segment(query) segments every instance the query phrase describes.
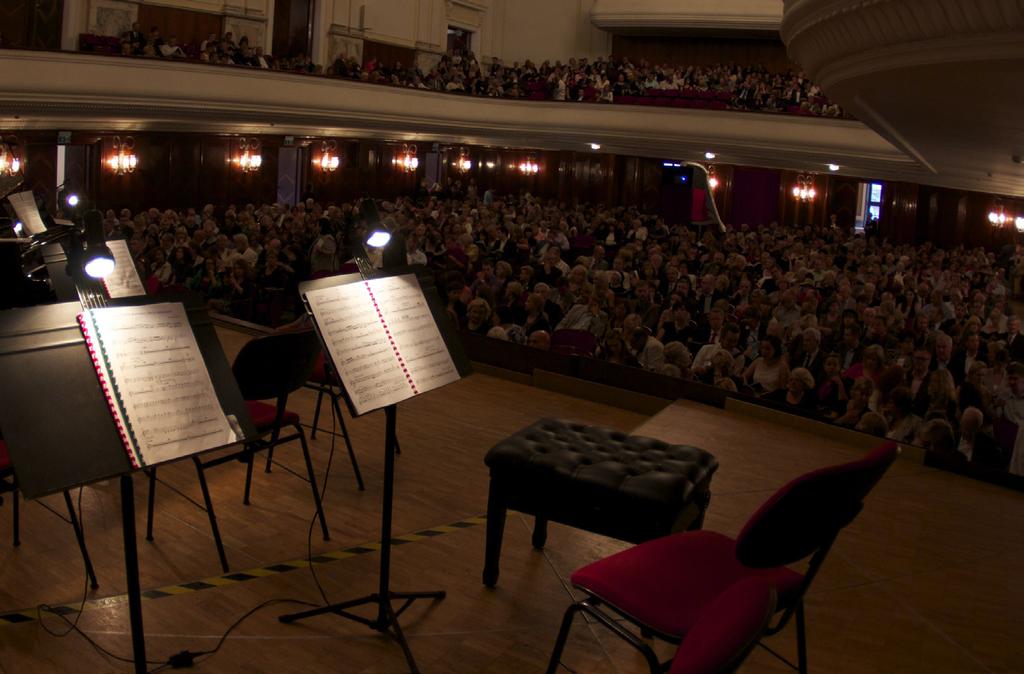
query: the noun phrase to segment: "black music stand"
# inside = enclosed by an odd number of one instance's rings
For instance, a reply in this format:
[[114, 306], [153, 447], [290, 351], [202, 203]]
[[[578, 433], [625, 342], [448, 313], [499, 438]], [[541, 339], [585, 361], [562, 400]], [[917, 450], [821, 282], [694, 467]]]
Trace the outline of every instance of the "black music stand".
[[[82, 308], [78, 302], [67, 302], [0, 312], [0, 407], [0, 422], [23, 495], [31, 499], [114, 477], [120, 478], [121, 503], [127, 589], [135, 671], [142, 674], [147, 671], [138, 566], [134, 500], [133, 469], [116, 429], [76, 318]], [[243, 433], [239, 443], [256, 433], [206, 310], [200, 303], [185, 301], [187, 313], [223, 410], [238, 419]], [[160, 301], [143, 297], [109, 301], [109, 305], [135, 305]], [[53, 414], [60, 414], [60, 423], [54, 423]]]
[[[390, 585], [390, 573], [395, 463], [397, 443], [397, 404], [384, 406], [385, 418], [385, 465], [381, 523], [381, 551], [378, 592], [359, 598], [300, 612], [280, 616], [279, 620], [285, 624], [324, 614], [331, 613], [367, 626], [396, 640], [401, 647], [411, 672], [417, 674], [419, 670], [398, 620], [399, 616], [418, 599], [442, 600], [446, 595], [445, 590], [408, 592], [392, 591]], [[463, 351], [459, 338], [452, 326], [431, 278], [424, 268], [405, 267], [372, 274], [373, 278], [409, 274], [416, 275], [435, 321], [461, 378], [471, 373], [469, 362]], [[307, 292], [322, 288], [362, 281], [364, 276], [353, 274], [325, 278], [300, 284], [300, 292], [308, 313], [316, 326], [316, 321], [307, 299]], [[376, 608], [376, 618], [370, 619], [350, 612], [349, 609], [368, 604]], [[345, 388], [340, 386], [352, 416], [356, 416], [355, 408]], [[396, 611], [392, 603], [396, 601], [404, 602]], [[324, 342], [325, 357], [330, 358], [330, 351]], [[316, 330], [323, 342], [323, 333], [317, 324]]]

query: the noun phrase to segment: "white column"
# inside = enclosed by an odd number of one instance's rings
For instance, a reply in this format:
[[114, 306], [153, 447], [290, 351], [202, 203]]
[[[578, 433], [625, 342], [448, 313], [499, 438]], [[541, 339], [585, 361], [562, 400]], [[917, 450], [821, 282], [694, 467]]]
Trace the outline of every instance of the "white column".
[[329, 66], [334, 55], [328, 54], [329, 42], [327, 32], [331, 24], [330, 17], [332, 8], [330, 0], [314, 0], [311, 50], [311, 57], [314, 63], [320, 64], [325, 68]]
[[87, 31], [88, 9], [88, 3], [84, 0], [74, 0], [64, 3], [62, 18], [61, 49], [68, 51], [77, 51], [79, 34]]
[[264, 35], [264, 40], [263, 49], [265, 54], [273, 54], [273, 34], [274, 28], [275, 0], [266, 0], [266, 21]]

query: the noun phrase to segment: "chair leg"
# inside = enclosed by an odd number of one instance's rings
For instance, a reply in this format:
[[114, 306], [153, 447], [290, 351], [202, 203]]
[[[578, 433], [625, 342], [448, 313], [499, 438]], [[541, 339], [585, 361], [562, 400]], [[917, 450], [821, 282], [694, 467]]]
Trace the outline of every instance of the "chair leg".
[[806, 646], [806, 636], [805, 623], [804, 604], [802, 598], [795, 608], [795, 614], [797, 638], [798, 666], [798, 670], [800, 674], [808, 674], [808, 668]]
[[[342, 414], [337, 396], [331, 396], [331, 400], [335, 411], [336, 417], [339, 423], [339, 428], [344, 438], [359, 490], [365, 492], [365, 487], [357, 459], [354, 452], [344, 418]], [[397, 446], [397, 437], [396, 439], [396, 448]]]
[[499, 487], [492, 478], [490, 485], [488, 500], [486, 531], [485, 564], [482, 576], [483, 585], [491, 588], [495, 588], [499, 575], [499, 568], [504, 526], [506, 518], [507, 508]]
[[85, 566], [86, 572], [92, 589], [97, 589], [99, 586], [86, 545], [84, 534], [69, 492], [64, 489], [63, 494], [68, 513]]
[[147, 520], [146, 533], [146, 541], [153, 542], [153, 528], [155, 504], [156, 474], [156, 467], [146, 471], [148, 478]]
[[249, 452], [246, 462], [246, 476], [244, 488], [243, 504], [247, 506], [250, 505], [250, 499], [255, 453], [253, 452]]
[[575, 615], [581, 608], [580, 604], [574, 603], [567, 608], [564, 614], [558, 635], [549, 662], [547, 670], [547, 674], [556, 674], [566, 642], [568, 638]]
[[273, 439], [272, 439], [268, 448], [267, 453], [267, 457], [265, 467], [265, 473], [271, 473], [272, 471], [273, 454], [275, 445], [273, 443]]
[[317, 401], [315, 406], [310, 439], [315, 439], [318, 426], [318, 424], [324, 392], [323, 388], [319, 388], [318, 391]]
[[194, 464], [196, 468], [199, 481], [204, 500], [207, 513], [211, 528], [211, 532], [214, 538], [222, 569], [226, 574], [229, 570], [229, 567], [221, 536], [219, 531], [212, 501], [206, 480], [204, 468], [198, 457], [193, 457]]
[[330, 541], [329, 530], [327, 524], [312, 462], [308, 447], [303, 430], [300, 426], [296, 425], [307, 470], [308, 477], [313, 494], [317, 513], [321, 526], [324, 541]]
[[542, 551], [546, 543], [547, 535], [547, 528], [548, 520], [545, 518], [537, 516], [535, 519], [535, 524], [532, 536], [532, 544], [535, 549]]
[[12, 506], [13, 528], [13, 544], [15, 547], [20, 546], [21, 542], [20, 535], [20, 515], [19, 492], [16, 490], [12, 492]]

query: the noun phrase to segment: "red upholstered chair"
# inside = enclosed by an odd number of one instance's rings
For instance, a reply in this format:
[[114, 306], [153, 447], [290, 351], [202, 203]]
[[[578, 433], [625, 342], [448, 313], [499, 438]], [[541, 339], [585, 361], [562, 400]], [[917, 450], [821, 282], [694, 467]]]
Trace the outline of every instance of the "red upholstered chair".
[[733, 672], [741, 665], [760, 638], [775, 611], [776, 600], [774, 590], [758, 578], [747, 578], [731, 586], [709, 604], [694, 624], [675, 653], [669, 674], [725, 674]]
[[[807, 673], [803, 597], [840, 531], [857, 517], [868, 494], [900, 453], [895, 443], [886, 443], [857, 461], [816, 470], [795, 479], [781, 488], [752, 515], [736, 539], [706, 530], [675, 534], [645, 542], [576, 570], [570, 581], [587, 596], [568, 608], [549, 663], [548, 673], [556, 672], [575, 612], [585, 612], [606, 625], [616, 622], [615, 613], [636, 625], [642, 632], [677, 644], [691, 631], [712, 601], [733, 584], [752, 577], [767, 583], [776, 591], [779, 619], [765, 634], [778, 633], [794, 615], [796, 619], [798, 664], [793, 666], [803, 674]], [[655, 673], [662, 671], [653, 650], [640, 637], [620, 626], [613, 630], [643, 654]], [[786, 566], [809, 558], [807, 570], [802, 574]]]
[[[20, 525], [19, 491], [14, 469], [9, 456], [6, 442], [0, 437], [0, 505], [3, 501], [2, 496], [6, 494], [11, 494], [12, 510], [12, 532], [13, 544], [16, 548], [21, 544]], [[83, 559], [90, 586], [94, 589], [98, 588], [98, 582], [89, 556], [84, 537], [77, 514], [68, 490], [64, 490], [63, 494], [68, 514], [67, 521], [72, 525]], [[59, 514], [47, 505], [40, 502], [46, 508], [63, 519]]]

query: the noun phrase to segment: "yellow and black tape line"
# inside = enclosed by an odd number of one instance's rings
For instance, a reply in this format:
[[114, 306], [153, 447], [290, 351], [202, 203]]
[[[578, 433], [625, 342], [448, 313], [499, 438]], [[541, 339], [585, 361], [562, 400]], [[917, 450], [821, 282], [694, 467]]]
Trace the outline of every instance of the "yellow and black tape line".
[[[308, 569], [310, 564], [325, 565], [356, 556], [378, 551], [382, 545], [379, 541], [374, 541], [314, 555], [311, 559], [303, 558], [221, 575], [194, 581], [181, 583], [142, 591], [142, 601], [147, 601], [241, 583], [302, 569]], [[393, 546], [422, 541], [486, 523], [486, 516], [474, 516], [455, 522], [393, 537], [391, 541]], [[46, 611], [36, 608], [0, 613], [0, 626], [15, 625], [38, 621], [43, 613], [51, 613], [66, 616], [76, 614], [81, 606], [80, 601], [65, 604], [51, 605]], [[82, 611], [112, 607], [127, 602], [127, 594], [123, 594], [86, 601]]]

